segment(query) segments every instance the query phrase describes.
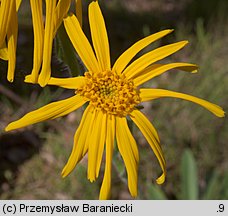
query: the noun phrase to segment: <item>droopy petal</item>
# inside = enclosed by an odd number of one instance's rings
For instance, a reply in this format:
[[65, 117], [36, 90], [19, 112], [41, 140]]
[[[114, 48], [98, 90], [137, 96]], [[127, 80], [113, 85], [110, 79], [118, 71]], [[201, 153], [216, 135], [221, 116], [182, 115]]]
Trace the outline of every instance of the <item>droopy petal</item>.
[[78, 95], [73, 96], [67, 99], [56, 102], [51, 103], [38, 109], [27, 114], [20, 119], [9, 124], [5, 129], [5, 131], [8, 131], [24, 127], [33, 124], [44, 121], [49, 119], [53, 119], [66, 115], [82, 106], [86, 101], [84, 98]]
[[153, 151], [158, 160], [163, 172], [161, 176], [156, 180], [158, 184], [162, 184], [165, 180], [166, 172], [166, 165], [162, 150], [160, 146], [158, 136], [156, 131], [154, 127], [150, 122], [140, 111], [136, 110], [135, 110], [131, 113], [132, 117], [131, 118], [133, 121], [138, 127], [142, 133], [145, 137]]
[[140, 85], [153, 78], [160, 75], [169, 70], [173, 69], [177, 69], [188, 72], [196, 73], [198, 68], [198, 66], [194, 64], [184, 63], [171, 63], [169, 64], [160, 64], [152, 65], [139, 72], [139, 73], [134, 75], [134, 77], [132, 77], [136, 86]]
[[87, 152], [88, 148], [88, 147], [86, 144], [87, 137], [88, 135], [88, 131], [90, 130], [91, 124], [92, 126], [94, 121], [94, 117], [93, 108], [90, 106], [88, 106], [83, 114], [82, 119], [78, 128], [75, 134], [74, 139], [74, 143], [72, 151], [67, 163], [63, 169], [62, 173], [62, 177], [65, 177], [70, 174], [75, 167], [80, 161]]
[[13, 11], [13, 5], [15, 5], [15, 0], [1, 0], [0, 9], [0, 47], [1, 47], [5, 40], [5, 39], [8, 29], [10, 21]]
[[178, 98], [186, 100], [193, 102], [202, 106], [211, 112], [215, 115], [219, 117], [224, 117], [225, 113], [221, 107], [215, 104], [211, 103], [207, 101], [193, 96], [177, 92], [161, 89], [140, 89], [140, 96], [142, 99], [142, 101], [147, 101], [152, 100], [163, 97], [171, 97]]
[[103, 200], [108, 199], [109, 199], [110, 195], [111, 187], [111, 181], [112, 163], [112, 158], [114, 145], [115, 131], [115, 119], [113, 115], [109, 115], [111, 116], [107, 116], [107, 127], [106, 146], [106, 152], [105, 169], [104, 176], [100, 191], [99, 199]]
[[9, 82], [13, 82], [15, 69], [16, 65], [16, 55], [17, 41], [18, 27], [18, 23], [16, 9], [16, 4], [15, 0], [12, 0], [13, 4], [12, 5], [12, 12], [7, 33], [8, 52], [8, 69], [7, 78]]
[[39, 76], [38, 83], [43, 87], [47, 84], [50, 78], [51, 74], [51, 61], [52, 47], [54, 35], [54, 29], [55, 31], [54, 24], [54, 14], [56, 6], [56, 1], [58, 0], [46, 0], [46, 20], [44, 42], [43, 58], [42, 67], [41, 71]]
[[145, 68], [153, 63], [162, 59], [176, 52], [185, 46], [188, 42], [186, 41], [183, 41], [175, 43], [160, 47], [150, 52], [145, 54], [136, 60], [132, 63], [125, 69], [123, 73], [129, 78], [133, 77], [134, 75], [138, 73]]
[[71, 0], [59, 0], [55, 10], [54, 21], [54, 26], [55, 28], [54, 33], [55, 31], [54, 35], [56, 34], [57, 30], [61, 24], [63, 20], [63, 19], [66, 15], [70, 7]]
[[33, 24], [34, 40], [33, 62], [33, 69], [31, 75], [29, 75], [32, 83], [37, 83], [38, 81], [38, 77], [42, 62], [43, 58], [43, 54], [44, 36], [44, 28], [43, 19], [42, 4], [42, 0], [30, 0], [31, 9], [32, 15]]
[[77, 19], [74, 15], [71, 15], [64, 19], [64, 24], [68, 35], [72, 43], [78, 54], [82, 60], [89, 72], [90, 71], [100, 71], [97, 60], [95, 56], [92, 48], [88, 40], [83, 32], [79, 23]]
[[128, 178], [128, 187], [132, 197], [136, 197], [137, 195], [137, 186], [138, 178], [137, 174], [138, 168], [138, 161], [139, 159], [137, 146], [135, 141], [127, 125], [127, 123], [126, 118], [122, 118], [116, 117], [116, 135], [118, 148], [123, 159], [127, 170]]
[[173, 31], [172, 29], [167, 29], [169, 30], [164, 30], [151, 35], [147, 37], [142, 39], [134, 44], [123, 53], [116, 61], [112, 69], [118, 73], [122, 73], [122, 72], [135, 55], [147, 46], [157, 40], [165, 36]]
[[104, 149], [104, 145], [106, 137], [106, 132], [107, 122], [106, 124], [107, 118], [107, 114], [104, 113], [100, 111], [95, 111], [97, 112], [94, 124], [94, 127], [92, 128], [91, 135], [89, 139], [88, 158], [88, 179], [92, 182], [97, 178], [99, 173], [100, 167], [101, 162]]
[[93, 1], [89, 6], [89, 20], [93, 44], [100, 67], [102, 71], [105, 71], [110, 70], [111, 66], [110, 65], [110, 56], [109, 43], [106, 28], [104, 19], [98, 3], [98, 1]]
[[80, 77], [68, 78], [55, 78], [51, 77], [48, 83], [48, 85], [55, 85], [63, 88], [70, 89], [78, 89], [80, 87], [84, 86], [86, 83], [86, 78], [82, 76], [78, 76]]
[[82, 7], [82, 1], [80, 0], [75, 0], [76, 2], [75, 6], [76, 4], [76, 15], [81, 27], [82, 27], [83, 22]]
[[6, 45], [5, 41], [0, 49], [0, 59], [7, 60], [8, 60], [8, 51]]

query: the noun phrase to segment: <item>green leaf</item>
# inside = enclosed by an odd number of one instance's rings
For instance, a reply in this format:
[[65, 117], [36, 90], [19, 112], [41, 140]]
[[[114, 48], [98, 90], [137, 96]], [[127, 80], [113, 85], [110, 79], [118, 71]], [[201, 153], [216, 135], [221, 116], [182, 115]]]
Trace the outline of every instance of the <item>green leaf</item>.
[[205, 193], [203, 197], [203, 199], [209, 200], [212, 199], [218, 199], [218, 194], [219, 196], [221, 186], [219, 178], [218, 172], [214, 171], [212, 176], [209, 182]]
[[181, 183], [182, 195], [181, 199], [193, 200], [198, 199], [198, 187], [197, 168], [196, 163], [191, 150], [187, 149], [184, 153], [182, 157], [181, 166]]
[[159, 186], [151, 184], [148, 188], [148, 199], [155, 200], [166, 200], [167, 198], [165, 194], [160, 188]]
[[223, 179], [222, 184], [222, 191], [223, 189], [222, 193], [222, 197], [219, 199], [228, 199], [228, 172], [226, 172]]

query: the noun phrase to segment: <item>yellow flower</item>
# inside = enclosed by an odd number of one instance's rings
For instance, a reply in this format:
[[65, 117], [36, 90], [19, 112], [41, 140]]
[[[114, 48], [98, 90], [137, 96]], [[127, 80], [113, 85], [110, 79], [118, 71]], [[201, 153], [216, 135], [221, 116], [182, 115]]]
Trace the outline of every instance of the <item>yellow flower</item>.
[[[46, 0], [46, 11], [45, 26], [43, 19], [42, 0], [30, 0], [30, 4], [31, 6], [33, 23], [34, 37], [34, 48], [33, 65], [33, 69], [31, 74], [26, 77], [25, 81], [32, 83], [38, 83], [42, 86], [45, 86], [50, 78], [51, 74], [51, 60], [52, 48], [53, 40], [55, 36], [57, 31], [68, 11], [72, 0], [59, 0], [57, 4], [57, 0]], [[81, 16], [82, 16], [81, 0], [76, 0], [76, 13], [80, 20], [82, 20]]]
[[147, 101], [163, 97], [176, 97], [194, 102], [204, 107], [217, 116], [224, 117], [224, 112], [221, 107], [198, 98], [189, 95], [161, 89], [149, 89], [139, 88], [139, 85], [171, 69], [180, 69], [189, 72], [196, 72], [197, 66], [193, 64], [185, 63], [155, 64], [154, 63], [176, 52], [185, 46], [187, 42], [183, 41], [160, 47], [147, 53], [130, 63], [134, 56], [140, 51], [151, 43], [172, 32], [172, 30], [165, 30], [151, 35], [137, 42], [127, 50], [118, 58], [113, 67], [111, 67], [110, 58], [109, 43], [104, 20], [97, 1], [93, 1], [89, 6], [89, 18], [93, 47], [93, 49], [84, 34], [76, 17], [72, 14], [63, 20], [68, 34], [77, 52], [87, 69], [84, 76], [72, 78], [51, 78], [48, 83], [50, 85], [56, 85], [64, 88], [76, 90], [75, 96], [67, 99], [49, 104], [39, 109], [29, 113], [17, 121], [11, 123], [6, 127], [6, 131], [11, 130], [50, 119], [54, 119], [58, 117], [63, 116], [77, 109], [87, 102], [88, 104], [74, 138], [74, 144], [72, 152], [67, 163], [62, 172], [62, 176], [65, 177], [70, 173], [83, 157], [88, 152], [88, 178], [92, 183], [99, 175], [103, 152], [105, 147], [106, 160], [104, 177], [100, 192], [100, 199], [106, 199], [110, 197], [111, 180], [112, 158], [115, 138], [117, 142], [117, 146], [125, 164], [127, 170], [129, 191], [133, 197], [137, 197], [137, 175], [139, 156], [137, 145], [129, 129], [126, 118], [128, 115], [141, 131], [145, 137], [156, 156], [163, 172], [157, 180], [158, 185], [164, 182], [166, 174], [165, 162], [158, 135], [154, 127], [145, 116], [144, 114], [137, 109], [137, 105], [141, 102]]
[[[18, 29], [17, 12], [21, 2], [21, 0], [0, 0], [0, 58], [8, 61], [8, 69], [7, 78], [9, 82], [13, 82], [14, 78], [14, 74], [16, 62], [16, 55], [17, 39]], [[5, 39], [7, 39], [7, 42], [5, 42]]]

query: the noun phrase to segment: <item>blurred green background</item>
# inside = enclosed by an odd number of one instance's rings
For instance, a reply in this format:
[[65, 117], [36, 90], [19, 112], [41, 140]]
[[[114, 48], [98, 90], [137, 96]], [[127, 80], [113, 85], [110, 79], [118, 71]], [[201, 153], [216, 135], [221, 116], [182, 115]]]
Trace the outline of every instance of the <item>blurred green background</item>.
[[[0, 199], [97, 199], [103, 175], [104, 165], [102, 168], [99, 179], [94, 183], [90, 183], [86, 178], [87, 160], [86, 156], [69, 177], [61, 179], [61, 171], [67, 160], [72, 148], [74, 133], [79, 124], [83, 109], [76, 111], [63, 118], [34, 125], [9, 133], [4, 133], [4, 127], [10, 122], [19, 118], [24, 114], [49, 102], [65, 98], [75, 93], [52, 87], [46, 87], [42, 89], [38, 86], [23, 83], [24, 76], [30, 73], [32, 68], [33, 42], [30, 8], [28, 1], [23, 1], [19, 14], [19, 32], [17, 66], [15, 81], [12, 85], [6, 81], [7, 62], [0, 61]], [[174, 28], [175, 32], [149, 47], [144, 52], [161, 45], [182, 40], [189, 40], [190, 44], [184, 49], [168, 58], [164, 62], [184, 61], [198, 64], [200, 69], [198, 74], [190, 74], [178, 71], [171, 71], [145, 84], [145, 86], [155, 88], [163, 88], [186, 93], [206, 99], [223, 107], [226, 112], [228, 108], [228, 66], [227, 62], [228, 58], [228, 0], [183, 0], [179, 1], [171, 0], [100, 0], [101, 5], [106, 22], [111, 47], [112, 63], [127, 48], [138, 40], [157, 31], [168, 28]], [[155, 180], [161, 172], [156, 159], [149, 146], [137, 128], [133, 127], [134, 135], [139, 147], [140, 154], [139, 177], [139, 194], [138, 199], [228, 199], [228, 129], [227, 118], [218, 118], [202, 108], [192, 103], [175, 99], [160, 99], [144, 105], [144, 112], [158, 130], [167, 163], [167, 181], [161, 186], [156, 185]], [[126, 175], [124, 167], [119, 155], [115, 153], [112, 176], [112, 199], [131, 199], [126, 184]], [[69, 68], [58, 58], [53, 56], [52, 68], [54, 76], [68, 76]], [[84, 8], [84, 29], [89, 36], [86, 2]]]

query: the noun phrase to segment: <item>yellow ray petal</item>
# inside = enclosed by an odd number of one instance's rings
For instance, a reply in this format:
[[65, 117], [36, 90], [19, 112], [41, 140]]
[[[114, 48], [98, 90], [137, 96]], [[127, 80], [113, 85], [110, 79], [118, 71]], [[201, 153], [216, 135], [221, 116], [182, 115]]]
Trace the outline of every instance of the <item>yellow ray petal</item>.
[[83, 19], [82, 8], [82, 1], [80, 0], [75, 0], [76, 2], [75, 7], [76, 5], [76, 15], [81, 27], [82, 27], [83, 23]]
[[54, 29], [55, 31], [54, 24], [54, 14], [56, 6], [56, 1], [58, 0], [46, 0], [46, 16], [44, 42], [43, 57], [42, 68], [38, 79], [38, 83], [43, 87], [47, 84], [50, 78], [51, 74], [51, 61], [52, 47], [54, 35]]
[[92, 113], [91, 118], [91, 123], [87, 131], [85, 129], [84, 134], [85, 138], [86, 136], [85, 145], [83, 150], [83, 154], [85, 154], [89, 151], [88, 150], [89, 147], [92, 134], [93, 133], [88, 133], [88, 131], [92, 131], [95, 126], [96, 128], [96, 122], [95, 120], [97, 116], [97, 113], [94, 107], [95, 106], [89, 105], [87, 106], [90, 107], [90, 112]]
[[[88, 106], [83, 114], [80, 124], [75, 134], [74, 139], [74, 143], [72, 151], [67, 163], [63, 169], [62, 173], [62, 177], [65, 177], [70, 174], [75, 167], [80, 161], [86, 153], [88, 149], [87, 147], [86, 149], [86, 140], [88, 135], [88, 131], [89, 131], [91, 125], [93, 125], [94, 115], [92, 111], [93, 111], [93, 108], [90, 106]], [[86, 151], [83, 150], [87, 149], [86, 150]]]
[[104, 149], [104, 145], [106, 137], [106, 130], [107, 122], [106, 124], [107, 118], [106, 114], [102, 113], [101, 111], [97, 111], [97, 114], [95, 119], [94, 128], [92, 129], [91, 134], [89, 141], [88, 156], [88, 179], [92, 182], [97, 178], [99, 173], [100, 167], [101, 162]]
[[[35, 78], [34, 73], [32, 74], [34, 75], [30, 74], [25, 76], [24, 82], [29, 83], [31, 83], [36, 84], [37, 82]], [[37, 78], [38, 80], [38, 77]]]
[[0, 59], [7, 60], [8, 60], [8, 50], [6, 46], [6, 45], [5, 41], [0, 49]]
[[22, 0], [16, 0], [16, 10], [18, 11], [21, 4]]
[[17, 41], [18, 27], [18, 23], [16, 9], [16, 4], [15, 0], [12, 0], [13, 4], [12, 5], [12, 12], [11, 17], [8, 28], [7, 34], [8, 52], [8, 68], [7, 79], [9, 82], [13, 82], [14, 78], [14, 74], [16, 65], [16, 55]]
[[127, 125], [127, 123], [126, 118], [122, 118], [116, 117], [116, 131], [117, 145], [126, 167], [128, 176], [128, 187], [130, 192], [133, 197], [137, 197], [137, 186], [138, 178], [137, 174], [138, 168], [138, 151], [135, 140], [134, 139], [131, 134]]
[[90, 71], [94, 71], [92, 72], [100, 71], [97, 60], [95, 56], [92, 48], [88, 40], [84, 34], [79, 23], [77, 19], [74, 15], [71, 15], [64, 19], [64, 24], [68, 35], [72, 43], [78, 54], [82, 60], [89, 72]]
[[56, 102], [51, 103], [38, 109], [27, 114], [20, 119], [9, 124], [5, 129], [5, 131], [8, 131], [24, 127], [33, 124], [44, 121], [49, 119], [53, 119], [66, 115], [82, 106], [86, 101], [84, 98], [78, 95], [73, 96], [67, 99]]
[[78, 89], [80, 87], [84, 86], [86, 83], [86, 78], [82, 76], [78, 76], [80, 77], [68, 78], [55, 78], [51, 77], [48, 83], [48, 85], [55, 85], [63, 88], [70, 89]]
[[142, 133], [145, 137], [153, 151], [158, 160], [160, 165], [163, 172], [161, 176], [156, 180], [158, 184], [162, 184], [165, 180], [166, 172], [166, 164], [161, 147], [159, 143], [159, 139], [156, 131], [154, 127], [150, 122], [140, 111], [136, 110], [135, 110], [131, 113], [132, 115], [131, 119], [133, 120], [133, 121], [138, 127]]
[[102, 118], [102, 122], [101, 129], [97, 134], [97, 136], [101, 136], [99, 137], [99, 141], [97, 151], [97, 156], [96, 173], [96, 179], [99, 175], [99, 173], [102, 160], [104, 148], [104, 146], [107, 134], [107, 114], [105, 114], [101, 112], [103, 116]]
[[111, 185], [111, 181], [112, 163], [112, 158], [114, 145], [115, 131], [115, 119], [113, 115], [109, 115], [111, 116], [107, 116], [107, 127], [106, 146], [106, 154], [105, 169], [104, 176], [100, 191], [99, 199], [104, 200], [109, 199], [110, 197]]
[[160, 47], [150, 52], [145, 54], [136, 60], [132, 63], [125, 69], [123, 73], [129, 78], [133, 77], [133, 76], [141, 71], [151, 64], [156, 62], [176, 52], [185, 46], [188, 42], [186, 41], [183, 41], [175, 43]]
[[157, 40], [165, 36], [173, 31], [172, 29], [167, 29], [169, 30], [164, 30], [151, 35], [147, 37], [142, 39], [134, 44], [123, 53], [116, 61], [112, 69], [118, 73], [122, 73], [122, 72], [135, 55], [147, 46]]
[[106, 28], [104, 19], [98, 3], [97, 1], [93, 1], [89, 6], [89, 20], [93, 44], [100, 67], [102, 71], [106, 71], [111, 69], [110, 62], [110, 56], [109, 43]]
[[13, 12], [13, 5], [15, 5], [15, 0], [1, 0], [0, 11], [0, 47], [1, 47], [5, 40], [6, 35], [8, 30], [9, 24], [11, 17], [11, 16]]
[[71, 0], [59, 0], [55, 10], [54, 19], [54, 35], [55, 35], [57, 31], [63, 20], [63, 19], [67, 14], [67, 13], [69, 10], [71, 2]]
[[133, 78], [134, 82], [135, 85], [138, 86], [153, 78], [162, 74], [167, 71], [172, 69], [176, 69], [188, 72], [195, 73], [197, 72], [198, 66], [194, 64], [184, 63], [171, 63], [169, 64], [160, 64], [152, 65], [141, 71], [137, 74], [135, 74]]
[[129, 143], [131, 143], [130, 148], [131, 146], [131, 151], [134, 157], [134, 158], [137, 163], [139, 162], [139, 154], [137, 145], [135, 140], [129, 128], [128, 127], [127, 121], [126, 118], [122, 118], [122, 124], [124, 128], [125, 133], [124, 133], [125, 135], [128, 139]]
[[186, 100], [193, 102], [202, 106], [211, 112], [215, 115], [219, 117], [224, 117], [225, 113], [221, 107], [215, 104], [211, 103], [207, 101], [193, 96], [177, 92], [161, 89], [140, 89], [140, 96], [142, 99], [142, 101], [147, 101], [152, 100], [163, 97], [171, 97], [178, 98]]
[[42, 0], [38, 0], [34, 1], [35, 0], [30, 0], [31, 9], [32, 15], [33, 26], [34, 38], [34, 42], [33, 61], [33, 67], [31, 75], [29, 75], [32, 84], [33, 83], [37, 83], [38, 81], [39, 72], [40, 70], [43, 58], [43, 54], [44, 36], [44, 26], [43, 19], [42, 4]]

